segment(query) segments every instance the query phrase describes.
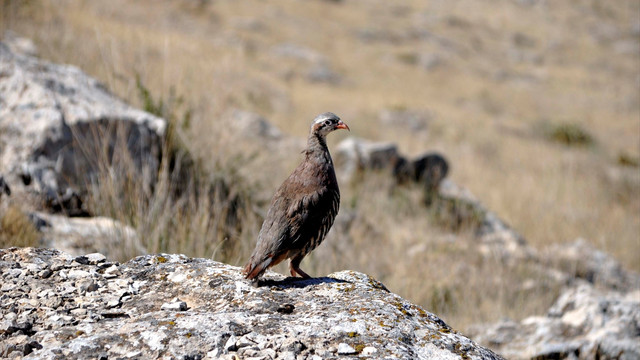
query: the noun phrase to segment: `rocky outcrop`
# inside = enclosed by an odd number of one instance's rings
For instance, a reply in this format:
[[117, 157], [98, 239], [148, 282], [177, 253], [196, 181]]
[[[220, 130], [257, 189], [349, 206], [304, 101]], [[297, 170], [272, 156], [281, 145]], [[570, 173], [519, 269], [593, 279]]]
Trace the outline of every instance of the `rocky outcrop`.
[[390, 143], [377, 143], [350, 136], [339, 144], [335, 152], [335, 162], [344, 181], [354, 179], [359, 172], [374, 170], [387, 171], [397, 184], [415, 183], [423, 188], [425, 205], [431, 207], [437, 220], [446, 228], [455, 229], [466, 226], [473, 228], [481, 241], [478, 245], [480, 252], [492, 257], [498, 256], [509, 262], [532, 258], [535, 251], [527, 245], [525, 239], [494, 213], [489, 210], [466, 189], [447, 179], [449, 164], [441, 154], [427, 152], [413, 159], [408, 159], [398, 152], [396, 144]]
[[81, 205], [81, 196], [86, 184], [95, 180], [96, 174], [101, 170], [118, 168], [114, 165], [127, 165], [139, 170], [139, 176], [149, 188], [153, 186], [158, 170], [166, 122], [162, 119], [132, 107], [110, 94], [99, 82], [85, 74], [76, 67], [49, 63], [24, 54], [12, 52], [9, 48], [0, 42], [0, 173], [14, 192], [21, 193], [37, 194], [38, 203], [48, 204], [50, 208], [76, 215], [85, 211]]
[[349, 137], [341, 142], [337, 147], [335, 153], [336, 164], [340, 169], [340, 175], [344, 181], [352, 180], [359, 172], [373, 170], [388, 170], [398, 184], [405, 184], [411, 182], [423, 185], [426, 191], [430, 192], [435, 191], [447, 175], [449, 166], [445, 158], [440, 154], [428, 152], [420, 155], [413, 159], [408, 158], [399, 153], [396, 145], [392, 143], [374, 142], [354, 137]]
[[477, 327], [470, 332], [480, 342], [490, 346], [511, 359], [621, 359], [628, 360], [640, 358], [640, 289], [626, 294], [614, 291], [600, 291], [587, 282], [580, 282], [564, 291], [545, 316], [537, 316], [526, 318], [520, 322], [504, 321], [488, 327]]
[[584, 239], [580, 238], [575, 241], [563, 244], [553, 244], [541, 252], [540, 257], [543, 263], [550, 268], [559, 269], [566, 277], [566, 281], [570, 281], [574, 279], [580, 279], [588, 282], [600, 288], [608, 289], [626, 292], [640, 289], [640, 274], [625, 270], [620, 263], [611, 256], [595, 248]]
[[309, 280], [294, 280], [269, 272], [256, 288], [243, 279], [238, 268], [210, 260], [189, 258], [182, 255], [149, 255], [136, 258], [124, 264], [109, 262], [100, 253], [76, 257], [54, 250], [29, 248], [0, 250], [0, 275], [2, 279], [0, 310], [0, 357], [42, 359], [77, 358], [154, 358], [161, 357], [191, 359], [217, 358], [274, 359], [315, 359], [348, 357], [426, 359], [501, 359], [497, 355], [456, 332], [436, 316], [388, 291], [383, 285], [367, 275], [350, 271], [345, 271]]
[[558, 298], [545, 315], [529, 317], [519, 322], [506, 320], [490, 325], [475, 325], [468, 332], [474, 339], [511, 359], [640, 359], [640, 275], [623, 269], [620, 263], [608, 255], [594, 248], [583, 239], [563, 244], [554, 244], [537, 253], [526, 245], [520, 248], [526, 250], [532, 268], [539, 267], [558, 284], [564, 286]]
[[339, 174], [344, 181], [348, 181], [352, 179], [360, 172], [364, 170], [369, 170], [392, 169], [401, 157], [395, 144], [391, 143], [378, 143], [355, 137], [348, 137], [339, 144], [334, 152], [334, 159], [336, 166], [340, 168]]
[[229, 124], [229, 128], [232, 130], [229, 136], [235, 144], [242, 143], [244, 147], [257, 144], [262, 148], [266, 148], [270, 151], [275, 151], [282, 153], [296, 152], [306, 144], [305, 139], [287, 135], [269, 121], [264, 117], [256, 113], [239, 109], [232, 109], [223, 115], [225, 122]]
[[30, 214], [30, 218], [42, 235], [41, 246], [52, 248], [77, 256], [89, 253], [99, 253], [106, 254], [112, 259], [127, 259], [129, 254], [143, 254], [147, 252], [134, 228], [107, 217], [74, 217], [36, 212]]

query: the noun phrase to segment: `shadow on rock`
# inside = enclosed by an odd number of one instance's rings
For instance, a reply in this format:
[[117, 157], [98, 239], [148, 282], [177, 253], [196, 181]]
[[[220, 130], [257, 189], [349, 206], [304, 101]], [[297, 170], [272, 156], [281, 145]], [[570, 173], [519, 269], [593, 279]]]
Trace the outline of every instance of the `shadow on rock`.
[[273, 287], [271, 286], [279, 287], [283, 289], [294, 288], [304, 288], [310, 286], [325, 284], [330, 283], [349, 283], [349, 281], [342, 280], [329, 277], [322, 277], [305, 279], [296, 277], [288, 277], [281, 280], [263, 279], [256, 281], [252, 282], [253, 287]]

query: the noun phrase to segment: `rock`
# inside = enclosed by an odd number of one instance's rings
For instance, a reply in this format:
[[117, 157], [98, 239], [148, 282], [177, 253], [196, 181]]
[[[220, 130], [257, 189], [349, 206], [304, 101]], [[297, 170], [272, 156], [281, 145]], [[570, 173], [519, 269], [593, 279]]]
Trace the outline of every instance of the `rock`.
[[547, 266], [556, 268], [566, 273], [569, 279], [582, 279], [600, 287], [622, 291], [627, 291], [640, 288], [640, 275], [624, 270], [620, 263], [610, 256], [596, 249], [585, 240], [581, 238], [573, 242], [562, 244], [553, 244], [542, 252], [540, 257]]
[[7, 45], [0, 43], [0, 105], [0, 160], [0, 171], [14, 192], [25, 192], [37, 195], [51, 206], [58, 206], [61, 211], [73, 212], [82, 202], [79, 194], [83, 194], [88, 183], [94, 181], [99, 171], [118, 169], [118, 165], [128, 164], [139, 171], [139, 176], [147, 187], [152, 187], [157, 176], [166, 121], [141, 110], [134, 109], [108, 92], [104, 86], [75, 67], [49, 63], [24, 54], [12, 52]]
[[435, 190], [448, 173], [448, 163], [442, 155], [435, 153], [425, 153], [412, 160], [408, 160], [398, 152], [396, 145], [391, 143], [376, 143], [353, 137], [349, 137], [338, 144], [335, 153], [335, 161], [340, 170], [340, 176], [348, 181], [357, 173], [364, 170], [376, 170], [387, 169], [392, 173], [397, 183], [417, 182], [423, 184], [426, 190], [430, 192]]
[[461, 224], [468, 224], [476, 229], [476, 235], [479, 240], [478, 251], [487, 257], [499, 258], [506, 263], [513, 264], [523, 260], [537, 259], [537, 252], [527, 244], [525, 238], [507, 224], [494, 213], [486, 209], [469, 190], [456, 184], [450, 180], [446, 179], [440, 183], [438, 191], [438, 200], [435, 206], [440, 206], [442, 212], [448, 212], [445, 216], [457, 226]]
[[476, 326], [469, 332], [480, 342], [495, 349], [511, 359], [640, 359], [640, 289], [627, 293], [612, 291], [603, 292], [594, 288], [591, 284], [581, 281], [563, 292], [546, 316], [536, 316], [527, 318], [518, 323], [511, 321], [505, 321], [488, 327]]
[[7, 30], [2, 40], [8, 47], [12, 52], [16, 53], [20, 53], [31, 56], [37, 56], [38, 50], [36, 46], [32, 40], [21, 36], [10, 30]]
[[487, 209], [466, 189], [447, 179], [449, 165], [442, 155], [435, 153], [425, 153], [412, 160], [408, 160], [398, 152], [396, 145], [391, 143], [375, 143], [359, 138], [349, 137], [337, 145], [334, 157], [336, 166], [340, 169], [337, 173], [341, 176], [343, 183], [352, 180], [360, 171], [387, 169], [394, 176], [396, 183], [402, 184], [408, 182], [419, 183], [424, 186], [424, 203], [433, 209], [434, 215], [443, 227], [456, 230], [462, 227], [469, 227], [474, 229], [479, 240], [478, 249], [482, 254], [493, 258], [497, 256], [512, 264], [522, 260], [535, 258], [536, 251], [527, 245], [525, 239], [495, 214]]
[[0, 175], [0, 198], [4, 195], [11, 195], [11, 191], [9, 186], [4, 179], [4, 177]]
[[353, 355], [357, 354], [357, 351], [351, 346], [345, 343], [341, 343], [338, 345], [337, 352], [340, 355]]
[[169, 302], [165, 303], [161, 305], [161, 310], [180, 311], [186, 311], [188, 308], [187, 303], [177, 298], [176, 298]]
[[310, 48], [292, 43], [283, 43], [273, 47], [271, 52], [275, 55], [281, 57], [294, 59], [309, 63], [318, 63], [326, 61], [326, 57], [320, 53]]
[[366, 170], [392, 169], [400, 158], [395, 144], [389, 143], [376, 143], [359, 138], [353, 137], [348, 137], [337, 145], [334, 155], [336, 166], [340, 167], [339, 175], [348, 181], [359, 171]]
[[446, 62], [442, 55], [435, 53], [419, 53], [417, 60], [417, 65], [418, 65], [425, 70], [430, 71], [443, 66]]
[[[232, 109], [223, 115], [226, 123], [230, 124], [229, 129], [231, 132], [229, 135], [229, 142], [241, 147], [247, 152], [255, 151], [258, 155], [265, 155], [256, 160], [268, 167], [277, 165], [282, 159], [278, 156], [273, 155], [296, 152], [305, 146], [306, 142], [305, 138], [300, 138], [288, 135], [284, 133], [267, 119], [259, 114], [244, 110], [236, 109]], [[253, 174], [247, 174], [247, 176], [253, 176]], [[269, 162], [273, 162], [272, 166]]]
[[[309, 280], [287, 278], [269, 271], [256, 288], [244, 279], [239, 268], [204, 259], [195, 259], [180, 255], [150, 255], [138, 257], [124, 264], [112, 264], [118, 271], [116, 277], [105, 277], [107, 267], [76, 261], [76, 257], [55, 250], [28, 248], [0, 249], [0, 274], [2, 283], [11, 282], [19, 285], [16, 289], [4, 291], [0, 311], [0, 342], [10, 353], [31, 343], [30, 354], [20, 353], [27, 359], [90, 358], [98, 355], [102, 358], [155, 358], [160, 355], [172, 358], [212, 358], [313, 359], [365, 354], [371, 358], [474, 359], [501, 359], [501, 357], [456, 332], [436, 316], [388, 291], [384, 286], [367, 275], [351, 271], [344, 271]], [[94, 292], [81, 292], [67, 275], [72, 270], [85, 274], [99, 286]], [[29, 269], [31, 263], [55, 269], [48, 279], [40, 279], [34, 271], [10, 275], [8, 269]], [[182, 311], [162, 310], [163, 304], [186, 302], [190, 306]], [[277, 311], [287, 304], [293, 305], [288, 312]], [[32, 299], [34, 304], [28, 306], [20, 299]], [[55, 303], [44, 303], [49, 298], [60, 299]], [[19, 319], [29, 320], [21, 325]]]
[[228, 122], [234, 129], [236, 134], [241, 134], [245, 137], [267, 141], [277, 141], [283, 138], [283, 133], [275, 126], [262, 116], [258, 114], [243, 110], [233, 109], [228, 116], [230, 120]]
[[364, 348], [363, 349], [361, 353], [362, 356], [371, 356], [377, 353], [377, 349], [374, 347], [368, 346]]
[[393, 169], [393, 173], [395, 178], [398, 183], [406, 183], [410, 181], [422, 184], [427, 192], [433, 192], [437, 189], [448, 173], [449, 166], [446, 160], [442, 155], [435, 153], [425, 153], [410, 161], [401, 158], [396, 163]]
[[134, 229], [115, 220], [105, 217], [79, 218], [35, 212], [31, 214], [32, 218], [37, 219], [37, 223], [45, 225], [39, 228], [43, 236], [42, 240], [43, 246], [55, 248], [78, 257], [76, 262], [86, 262], [86, 264], [97, 264], [105, 261], [107, 257], [111, 259], [125, 259], [130, 258], [129, 253], [142, 254], [147, 252]]

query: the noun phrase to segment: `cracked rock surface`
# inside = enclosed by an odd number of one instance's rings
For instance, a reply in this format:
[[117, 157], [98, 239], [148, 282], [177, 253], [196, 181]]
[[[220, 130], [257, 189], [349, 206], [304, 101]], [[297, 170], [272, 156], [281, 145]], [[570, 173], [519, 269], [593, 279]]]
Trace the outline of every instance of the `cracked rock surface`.
[[206, 259], [189, 258], [183, 255], [150, 255], [138, 257], [124, 264], [113, 263], [98, 254], [75, 257], [52, 249], [13, 248], [0, 250], [0, 357], [42, 359], [97, 358], [268, 359], [379, 358], [434, 359], [502, 359], [498, 355], [459, 334], [436, 316], [390, 292], [380, 283], [367, 275], [351, 271], [344, 271], [309, 280], [291, 279], [271, 272], [256, 286], [243, 279], [239, 268]]

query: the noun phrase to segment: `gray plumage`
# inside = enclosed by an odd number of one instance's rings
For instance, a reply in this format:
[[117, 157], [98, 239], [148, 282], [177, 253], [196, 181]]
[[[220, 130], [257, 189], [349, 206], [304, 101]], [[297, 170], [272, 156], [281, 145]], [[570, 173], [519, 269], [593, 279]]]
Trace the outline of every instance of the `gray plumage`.
[[311, 126], [307, 147], [303, 152], [304, 158], [300, 164], [276, 191], [258, 237], [257, 244], [244, 271], [246, 279], [258, 279], [264, 271], [286, 259], [291, 259], [289, 268], [292, 276], [300, 275], [304, 278], [311, 277], [299, 268], [301, 260], [322, 242], [333, 223], [339, 208], [340, 195], [332, 160], [326, 144], [326, 134], [338, 129], [349, 129], [336, 114], [328, 112], [317, 116]]

